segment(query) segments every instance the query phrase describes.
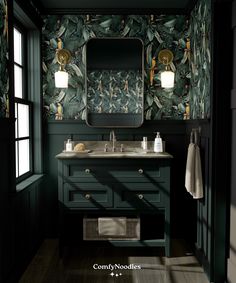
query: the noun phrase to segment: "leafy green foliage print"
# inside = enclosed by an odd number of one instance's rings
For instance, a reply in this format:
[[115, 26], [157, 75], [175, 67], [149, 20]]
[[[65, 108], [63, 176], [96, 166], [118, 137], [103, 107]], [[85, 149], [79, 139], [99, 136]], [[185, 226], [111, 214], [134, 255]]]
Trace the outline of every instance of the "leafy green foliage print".
[[8, 65], [8, 32], [7, 11], [7, 2], [3, 0], [0, 0], [0, 63], [0, 96], [0, 118], [5, 117], [9, 117], [9, 104], [8, 100], [9, 84]]
[[[144, 84], [144, 113], [145, 119], [186, 119], [186, 106], [190, 104], [191, 118], [204, 118], [209, 116], [210, 64], [211, 51], [209, 46], [210, 36], [210, 19], [209, 0], [200, 0], [189, 17], [185, 15], [53, 15], [44, 17], [43, 38], [43, 93], [45, 114], [50, 120], [58, 116], [58, 107], [62, 113], [62, 119], [84, 119], [86, 111], [86, 100], [90, 111], [101, 112], [125, 112], [138, 113], [141, 109], [142, 103], [139, 98]], [[130, 69], [126, 74], [119, 69], [117, 73], [106, 70], [89, 73], [85, 79], [85, 44], [91, 37], [134, 37], [142, 39], [145, 48], [144, 83], [139, 80], [143, 77]], [[55, 57], [56, 50], [60, 47], [68, 49], [71, 53], [73, 60], [65, 67], [69, 75], [69, 89], [56, 89], [54, 83], [54, 74], [59, 67]], [[174, 58], [170, 67], [175, 73], [175, 84], [173, 89], [162, 89], [160, 82], [160, 75], [165, 66], [158, 62], [158, 53], [163, 49], [169, 49], [174, 53]], [[89, 86], [87, 100], [85, 91], [85, 80], [92, 81], [92, 77], [96, 79]], [[107, 79], [113, 83], [106, 83]]]

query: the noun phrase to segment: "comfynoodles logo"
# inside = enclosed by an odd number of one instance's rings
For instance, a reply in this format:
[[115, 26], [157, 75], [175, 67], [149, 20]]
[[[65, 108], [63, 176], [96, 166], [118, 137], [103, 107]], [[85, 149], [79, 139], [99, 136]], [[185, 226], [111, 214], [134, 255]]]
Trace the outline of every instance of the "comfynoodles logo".
[[141, 269], [141, 265], [135, 264], [124, 265], [122, 264], [113, 264], [103, 265], [95, 263], [93, 266], [93, 269], [98, 270], [109, 270], [113, 271], [114, 270], [136, 270]]

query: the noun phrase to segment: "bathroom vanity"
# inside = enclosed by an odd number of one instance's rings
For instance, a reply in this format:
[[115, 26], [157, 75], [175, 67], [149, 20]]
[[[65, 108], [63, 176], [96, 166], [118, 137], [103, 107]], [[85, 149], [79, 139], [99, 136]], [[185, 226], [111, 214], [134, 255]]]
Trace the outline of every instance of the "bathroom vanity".
[[[91, 152], [86, 153], [63, 152], [57, 155], [58, 163], [58, 192], [60, 215], [60, 227], [59, 231], [60, 251], [63, 252], [63, 247], [72, 242], [91, 243], [99, 240], [116, 246], [147, 247], [164, 247], [166, 256], [170, 256], [170, 202], [171, 198], [170, 183], [170, 172], [172, 155], [165, 153], [144, 152], [135, 149], [134, 142], [131, 147], [129, 142], [122, 142], [122, 152], [118, 151], [119, 144], [115, 152], [110, 152], [110, 146], [108, 143], [108, 151], [105, 153], [103, 149], [106, 142], [87, 142], [86, 148], [92, 148]], [[98, 219], [101, 217], [122, 217], [127, 219], [127, 234], [123, 238], [115, 237], [106, 237], [98, 234]]]

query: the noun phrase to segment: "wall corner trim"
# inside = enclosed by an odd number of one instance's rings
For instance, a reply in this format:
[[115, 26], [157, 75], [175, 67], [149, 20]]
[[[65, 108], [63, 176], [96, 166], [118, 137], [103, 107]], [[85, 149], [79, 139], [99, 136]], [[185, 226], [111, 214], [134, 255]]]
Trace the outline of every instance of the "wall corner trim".
[[231, 92], [231, 109], [236, 109], [236, 89], [232, 89]]
[[234, 0], [232, 4], [232, 28], [235, 28], [236, 26], [236, 0]]

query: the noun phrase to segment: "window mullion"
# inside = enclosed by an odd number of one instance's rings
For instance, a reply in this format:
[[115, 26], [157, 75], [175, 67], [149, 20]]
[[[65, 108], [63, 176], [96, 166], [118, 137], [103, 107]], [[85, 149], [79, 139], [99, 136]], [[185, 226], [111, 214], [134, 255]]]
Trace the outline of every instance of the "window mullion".
[[[19, 144], [18, 140], [17, 141], [16, 139], [17, 154], [16, 158], [17, 160], [16, 159], [17, 163], [17, 177], [19, 177]], [[17, 111], [17, 115], [16, 119], [18, 120], [16, 120], [17, 126], [17, 139], [18, 139], [19, 135], [19, 121], [18, 112], [19, 114], [18, 109], [18, 103], [16, 103]]]
[[16, 62], [14, 62], [14, 66], [15, 65], [22, 69], [23, 70], [24, 69], [24, 65], [20, 64]]
[[24, 137], [17, 138], [14, 140], [18, 141], [25, 140], [30, 140], [30, 136], [26, 136]]
[[25, 33], [23, 27], [14, 27], [14, 55], [15, 93], [15, 102], [17, 106], [17, 127], [15, 140], [17, 155], [16, 153], [17, 170], [16, 174], [17, 176], [17, 180], [22, 180], [23, 177], [28, 175], [32, 170], [31, 154], [31, 132], [30, 128], [31, 122], [31, 103], [27, 99], [27, 93], [26, 70], [26, 44], [26, 40]]

